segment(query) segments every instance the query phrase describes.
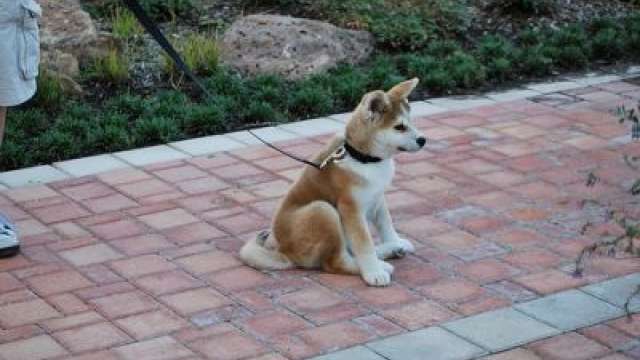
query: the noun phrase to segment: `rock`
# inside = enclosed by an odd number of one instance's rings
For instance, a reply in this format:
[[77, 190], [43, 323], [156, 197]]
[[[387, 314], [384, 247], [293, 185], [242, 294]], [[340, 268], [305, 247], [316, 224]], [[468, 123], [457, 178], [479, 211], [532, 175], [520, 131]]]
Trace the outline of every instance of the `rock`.
[[96, 48], [99, 44], [99, 37], [95, 26], [89, 14], [83, 10], [77, 0], [40, 0], [40, 4], [43, 10], [41, 22], [40, 37], [42, 50], [48, 52], [52, 53], [56, 51], [72, 55], [79, 59], [85, 60], [91, 55], [95, 54]]
[[49, 70], [54, 71], [59, 74], [63, 74], [69, 77], [76, 77], [79, 73], [79, 66], [77, 58], [71, 54], [63, 52], [59, 50], [53, 50], [47, 51], [42, 51], [41, 58], [41, 63]]
[[335, 67], [339, 63], [358, 63], [366, 60], [373, 50], [374, 40], [369, 32], [342, 29], [328, 23], [314, 20], [275, 15], [251, 15], [236, 20], [225, 33], [221, 45], [222, 61], [244, 73], [251, 74], [278, 74], [290, 79], [297, 79]]

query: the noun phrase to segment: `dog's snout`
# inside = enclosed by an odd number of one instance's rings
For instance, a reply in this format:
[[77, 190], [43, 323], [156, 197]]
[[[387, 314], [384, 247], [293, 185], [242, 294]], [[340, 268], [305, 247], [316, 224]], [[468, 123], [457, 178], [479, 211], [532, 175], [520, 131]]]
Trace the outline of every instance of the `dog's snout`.
[[423, 147], [426, 143], [426, 138], [424, 137], [418, 137], [416, 140], [417, 144], [421, 147]]

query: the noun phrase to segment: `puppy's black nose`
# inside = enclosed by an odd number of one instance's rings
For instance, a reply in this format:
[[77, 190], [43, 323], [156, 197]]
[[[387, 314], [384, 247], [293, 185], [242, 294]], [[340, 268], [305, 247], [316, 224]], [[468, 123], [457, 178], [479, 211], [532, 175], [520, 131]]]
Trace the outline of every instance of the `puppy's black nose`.
[[426, 143], [426, 138], [424, 137], [420, 137], [416, 139], [417, 144], [421, 147], [423, 147]]

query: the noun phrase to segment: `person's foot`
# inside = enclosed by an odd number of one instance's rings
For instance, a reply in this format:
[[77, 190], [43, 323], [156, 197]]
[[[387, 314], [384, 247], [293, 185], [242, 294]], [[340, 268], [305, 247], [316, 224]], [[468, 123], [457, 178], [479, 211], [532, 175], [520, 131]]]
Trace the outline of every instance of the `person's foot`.
[[6, 216], [0, 213], [0, 258], [7, 257], [15, 255], [19, 252], [20, 246], [17, 236], [17, 232], [15, 226], [9, 220]]

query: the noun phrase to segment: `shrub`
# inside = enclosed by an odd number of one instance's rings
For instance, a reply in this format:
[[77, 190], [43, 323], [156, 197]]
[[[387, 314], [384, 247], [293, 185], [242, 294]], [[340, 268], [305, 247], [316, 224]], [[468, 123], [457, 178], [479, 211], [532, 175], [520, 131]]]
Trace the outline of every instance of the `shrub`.
[[142, 7], [146, 10], [151, 17], [157, 21], [174, 21], [178, 18], [187, 19], [191, 17], [194, 7], [191, 0], [141, 0], [140, 3]]
[[456, 85], [457, 86], [463, 88], [473, 88], [482, 85], [486, 79], [486, 71], [484, 66], [480, 63], [471, 55], [461, 51], [457, 51], [446, 59], [446, 67]]
[[115, 38], [124, 40], [126, 41], [132, 38], [139, 36], [143, 33], [143, 28], [139, 23], [137, 19], [129, 10], [120, 7], [116, 7], [114, 11], [111, 19], [112, 33]]
[[400, 81], [404, 80], [404, 76], [401, 75], [397, 69], [395, 61], [390, 56], [377, 56], [371, 64], [367, 77], [368, 79], [368, 88], [373, 89], [388, 89]]
[[127, 82], [129, 78], [129, 61], [127, 57], [121, 54], [117, 49], [113, 48], [108, 50], [107, 54], [104, 57], [96, 59], [94, 63], [93, 74], [97, 79], [115, 84], [121, 84]]
[[500, 36], [486, 36], [481, 41], [476, 52], [478, 57], [486, 67], [488, 77], [493, 79], [504, 80], [513, 77], [515, 69], [514, 70], [513, 60], [518, 56], [515, 48], [511, 42]]
[[179, 125], [175, 119], [161, 116], [152, 116], [139, 119], [137, 120], [133, 129], [133, 140], [136, 146], [147, 146], [176, 140], [182, 138], [182, 133], [179, 128]]
[[435, 93], [443, 93], [448, 91], [454, 88], [456, 84], [452, 77], [450, 75], [447, 69], [443, 67], [437, 67], [430, 70], [424, 77], [423, 82], [426, 88]]
[[623, 56], [625, 49], [625, 37], [623, 32], [611, 27], [607, 28], [603, 28], [596, 32], [593, 37], [592, 44], [594, 57], [598, 59], [614, 60]]
[[573, 25], [569, 25], [561, 28], [551, 34], [547, 42], [546, 50], [546, 55], [553, 60], [555, 64], [567, 69], [573, 69], [582, 68], [586, 66], [591, 55], [591, 50], [589, 42], [588, 35], [583, 26]]
[[636, 55], [640, 54], [640, 13], [635, 13], [625, 18], [624, 23], [624, 28], [627, 35], [627, 42], [626, 47], [628, 55]]
[[312, 117], [316, 115], [329, 113], [333, 106], [333, 95], [327, 90], [308, 80], [301, 82], [295, 86], [289, 102], [289, 107], [290, 113], [299, 118]]
[[[190, 34], [184, 41], [178, 44], [177, 48], [184, 61], [189, 67], [193, 71], [198, 74], [205, 75], [211, 75], [217, 70], [219, 58], [219, 51], [215, 39], [201, 34]], [[165, 67], [165, 71], [169, 74], [175, 74], [179, 72], [172, 59], [163, 53]]]
[[505, 12], [515, 12], [529, 14], [540, 15], [552, 13], [555, 8], [555, 4], [554, 0], [492, 0], [489, 5], [491, 7], [497, 7], [501, 9]]
[[45, 68], [41, 66], [37, 80], [37, 91], [34, 100], [35, 104], [40, 107], [49, 111], [54, 111], [60, 107], [64, 102], [66, 94], [58, 76], [54, 73], [49, 71]]
[[359, 29], [370, 30], [381, 47], [393, 50], [412, 50], [424, 48], [433, 40], [462, 32], [468, 27], [470, 20], [465, 0], [433, 0], [429, 1], [417, 0], [347, 0], [343, 1], [327, 0], [318, 0], [308, 7], [310, 12], [323, 15], [342, 26]]
[[414, 54], [408, 54], [398, 58], [399, 67], [406, 74], [408, 78], [417, 77], [421, 79], [425, 79], [432, 70], [440, 65], [436, 58], [432, 56], [428, 55]]
[[221, 131], [226, 129], [225, 124], [225, 116], [226, 112], [224, 108], [217, 104], [213, 103], [214, 104], [195, 104], [185, 109], [186, 110], [183, 115], [182, 124], [185, 133], [192, 135], [201, 136]]
[[436, 58], [444, 58], [453, 54], [457, 51], [462, 50], [458, 42], [451, 40], [440, 40], [430, 43], [426, 50], [426, 54], [430, 55]]
[[277, 111], [272, 104], [266, 101], [256, 100], [252, 100], [245, 109], [243, 109], [241, 116], [246, 123], [253, 123], [276, 122], [283, 120], [284, 116]]
[[548, 55], [548, 49], [541, 45], [536, 45], [530, 47], [524, 48], [520, 54], [518, 61], [521, 71], [526, 75], [540, 76], [545, 75], [551, 72], [551, 67], [553, 64], [553, 60]]

